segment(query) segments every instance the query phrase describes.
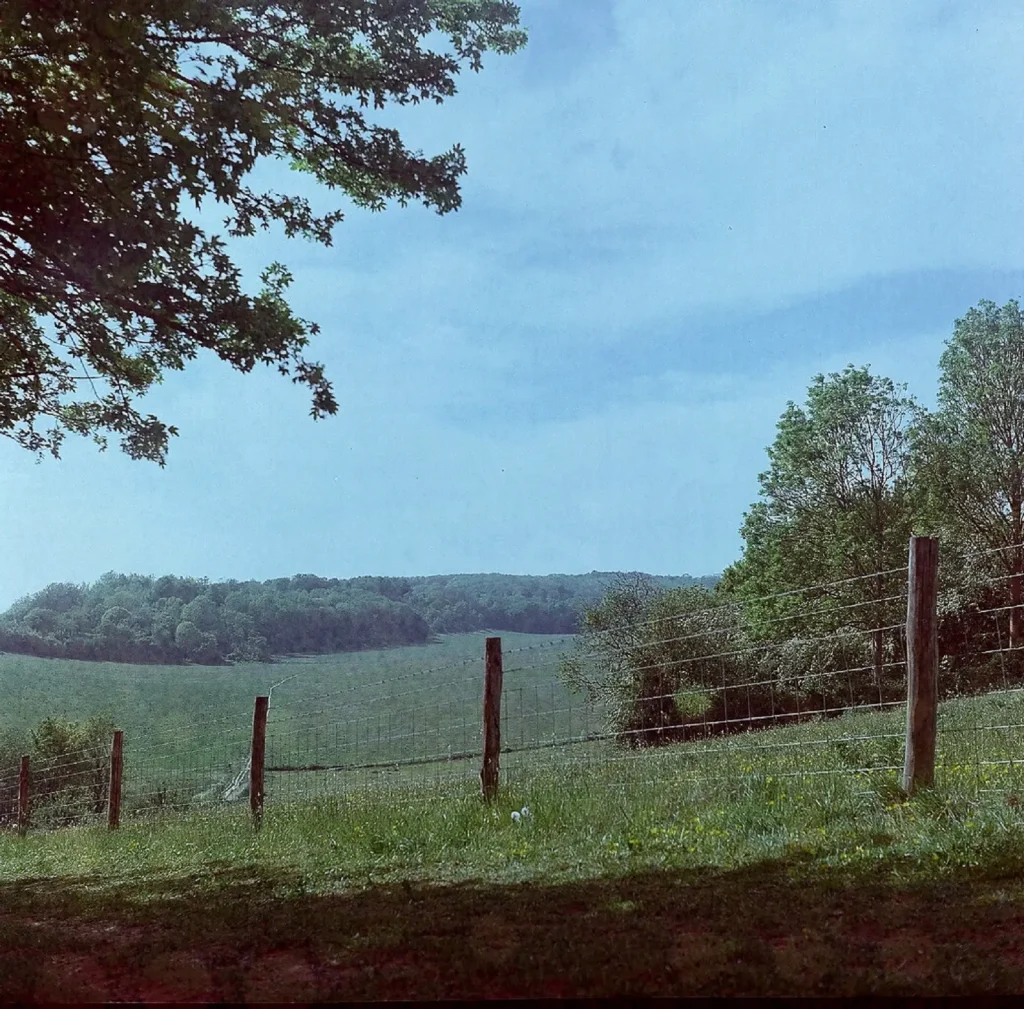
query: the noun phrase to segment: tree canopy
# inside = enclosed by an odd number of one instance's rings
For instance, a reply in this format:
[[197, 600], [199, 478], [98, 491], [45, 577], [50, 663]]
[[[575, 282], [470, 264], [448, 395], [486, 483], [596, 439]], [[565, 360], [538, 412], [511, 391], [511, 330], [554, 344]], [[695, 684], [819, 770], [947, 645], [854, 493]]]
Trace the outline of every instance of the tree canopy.
[[[484, 574], [403, 578], [391, 577], [327, 578], [306, 574], [260, 582], [218, 582], [167, 575], [158, 578], [109, 572], [92, 585], [54, 584], [20, 600], [0, 616], [0, 649], [42, 656], [132, 662], [212, 664], [228, 661], [267, 661], [274, 655], [293, 653], [324, 653], [425, 643], [434, 634], [490, 630], [559, 634], [575, 633], [582, 608], [599, 600], [617, 576], [607, 573], [534, 577]], [[685, 576], [660, 576], [652, 582], [662, 588], [714, 583], [714, 578], [697, 579]]]
[[[33, 452], [57, 455], [66, 432], [94, 437], [102, 449], [113, 434], [129, 456], [163, 462], [175, 427], [140, 411], [137, 401], [169, 370], [181, 370], [203, 350], [246, 373], [262, 362], [310, 389], [314, 419], [337, 412], [337, 403], [322, 366], [304, 355], [317, 324], [296, 317], [284, 297], [292, 276], [280, 262], [267, 265], [259, 294], [250, 297], [221, 237], [203, 232], [183, 211], [211, 199], [229, 209], [225, 224], [229, 236], [248, 236], [279, 221], [286, 232], [329, 245], [342, 211], [316, 215], [303, 197], [251, 190], [245, 178], [261, 157], [281, 158], [371, 211], [417, 199], [442, 214], [458, 208], [465, 157], [459, 144], [433, 157], [407, 149], [397, 131], [372, 124], [366, 110], [450, 98], [463, 63], [479, 71], [483, 52], [513, 53], [525, 43], [517, 6], [507, 0], [153, 0], [9, 0], [0, 7], [0, 332], [0, 432]], [[444, 39], [444, 52], [423, 46]]]
[[[810, 386], [804, 408], [789, 402], [778, 423], [776, 440], [768, 450], [770, 468], [760, 475], [761, 497], [746, 514], [741, 531], [745, 548], [742, 559], [724, 573], [722, 587], [748, 600], [747, 615], [763, 634], [781, 638], [809, 631], [832, 631], [838, 624], [868, 630], [900, 621], [899, 585], [880, 573], [904, 566], [915, 517], [909, 474], [913, 428], [922, 414], [914, 399], [892, 381], [851, 365], [840, 373], [816, 376]], [[875, 631], [874, 662], [877, 677], [881, 677], [886, 654], [881, 632]], [[816, 593], [784, 594], [815, 583], [826, 586]]]
[[1013, 649], [1024, 648], [1024, 577], [1024, 338], [1024, 317], [1016, 300], [1001, 307], [983, 300], [956, 323], [941, 359], [937, 410], [920, 425], [915, 440], [916, 478], [923, 492], [923, 509], [933, 527], [951, 547], [949, 560], [957, 561], [956, 555], [967, 550], [983, 551], [989, 573], [1009, 587], [1009, 643]]

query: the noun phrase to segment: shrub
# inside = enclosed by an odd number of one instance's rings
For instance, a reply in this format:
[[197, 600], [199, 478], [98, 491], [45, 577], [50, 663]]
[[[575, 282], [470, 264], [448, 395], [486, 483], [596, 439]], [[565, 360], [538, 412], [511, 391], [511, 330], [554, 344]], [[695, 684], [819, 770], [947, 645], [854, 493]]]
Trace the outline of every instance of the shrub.
[[106, 715], [97, 715], [83, 722], [75, 722], [65, 718], [47, 717], [31, 734], [31, 819], [35, 825], [51, 827], [72, 825], [95, 815], [102, 814], [106, 807], [109, 783], [109, 749], [114, 727], [113, 719]]
[[585, 611], [574, 651], [560, 663], [560, 676], [570, 688], [586, 694], [589, 700], [607, 704], [610, 726], [620, 744], [633, 748], [664, 744], [684, 737], [687, 727], [710, 717], [723, 676], [728, 684], [735, 682], [740, 673], [734, 657], [720, 653], [735, 651], [740, 635], [735, 609], [701, 586], [660, 591], [646, 575], [622, 575], [600, 604]]

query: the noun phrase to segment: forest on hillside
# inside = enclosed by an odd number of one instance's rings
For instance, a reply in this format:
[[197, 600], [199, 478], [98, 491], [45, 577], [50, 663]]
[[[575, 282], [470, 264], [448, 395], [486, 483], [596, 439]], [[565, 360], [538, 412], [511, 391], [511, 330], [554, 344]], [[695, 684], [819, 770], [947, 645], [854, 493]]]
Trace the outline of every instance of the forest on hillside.
[[[491, 630], [554, 634], [576, 633], [581, 612], [602, 598], [618, 577], [615, 573], [533, 576], [470, 574], [445, 576], [328, 578], [305, 574], [263, 581], [213, 581], [170, 575], [159, 577], [109, 572], [88, 586], [57, 582], [18, 601], [0, 617], [0, 650], [40, 656], [141, 663], [217, 663], [243, 661], [270, 661], [275, 655], [328, 653], [426, 643], [436, 634]], [[697, 577], [656, 576], [653, 583], [665, 588], [715, 584], [716, 576]]]

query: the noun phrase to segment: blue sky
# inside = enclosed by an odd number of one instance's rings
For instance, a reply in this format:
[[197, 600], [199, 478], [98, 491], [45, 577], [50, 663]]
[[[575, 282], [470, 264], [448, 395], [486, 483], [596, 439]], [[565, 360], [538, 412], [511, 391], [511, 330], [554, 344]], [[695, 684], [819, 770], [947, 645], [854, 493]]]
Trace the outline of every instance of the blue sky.
[[[622, 570], [701, 574], [719, 571], [740, 553], [739, 527], [787, 400], [801, 401], [814, 374], [860, 363], [903, 383], [927, 406], [934, 402], [938, 359], [955, 319], [983, 297], [999, 302], [1024, 295], [1024, 63], [1024, 24], [1017, 4], [657, 2], [653, 0], [525, 0], [521, 9], [532, 40], [521, 54], [486, 59], [483, 73], [461, 75], [459, 95], [444, 105], [388, 110], [379, 117], [428, 154], [462, 143], [469, 162], [460, 212], [442, 217], [417, 206], [375, 214], [350, 208], [330, 250], [268, 231], [231, 247], [254, 288], [261, 267], [280, 259], [294, 271], [293, 305], [323, 328], [310, 355], [325, 362], [342, 406], [337, 417], [314, 424], [304, 394], [271, 371], [241, 376], [212, 359], [168, 377], [144, 405], [180, 429], [165, 470], [70, 440], [61, 460], [40, 463], [7, 441], [0, 445], [0, 607], [52, 581], [89, 581], [110, 570], [260, 579], [306, 571], [331, 576], [492, 571], [534, 573]], [[260, 167], [257, 180], [272, 188], [306, 193], [321, 209], [337, 205], [338, 196], [272, 162]]]

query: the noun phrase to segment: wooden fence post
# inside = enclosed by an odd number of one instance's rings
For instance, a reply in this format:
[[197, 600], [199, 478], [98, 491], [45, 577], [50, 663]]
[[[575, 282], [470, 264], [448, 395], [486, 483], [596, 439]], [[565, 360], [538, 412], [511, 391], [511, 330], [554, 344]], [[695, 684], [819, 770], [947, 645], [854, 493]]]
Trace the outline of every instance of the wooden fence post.
[[262, 819], [264, 802], [264, 775], [266, 730], [269, 696], [257, 696], [255, 700], [251, 747], [250, 782], [250, 804], [254, 828], [259, 831]]
[[110, 759], [109, 791], [108, 808], [108, 829], [113, 830], [119, 828], [119, 823], [122, 793], [123, 759], [123, 730], [114, 730]]
[[911, 796], [919, 786], [930, 787], [934, 781], [937, 711], [938, 644], [937, 639], [937, 586], [939, 543], [937, 538], [915, 536], [910, 539], [908, 575], [907, 644], [907, 677], [908, 699], [906, 741], [903, 790]]
[[501, 637], [487, 637], [485, 649], [485, 677], [483, 719], [483, 732], [484, 740], [482, 768], [480, 773], [483, 798], [489, 802], [495, 797], [498, 788], [500, 743], [500, 720], [502, 685], [503, 675], [501, 641]]
[[26, 833], [29, 823], [29, 806], [30, 796], [29, 792], [30, 774], [30, 759], [29, 755], [24, 755], [21, 760], [19, 780], [19, 812], [18, 816], [19, 832], [22, 836]]

